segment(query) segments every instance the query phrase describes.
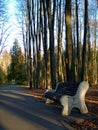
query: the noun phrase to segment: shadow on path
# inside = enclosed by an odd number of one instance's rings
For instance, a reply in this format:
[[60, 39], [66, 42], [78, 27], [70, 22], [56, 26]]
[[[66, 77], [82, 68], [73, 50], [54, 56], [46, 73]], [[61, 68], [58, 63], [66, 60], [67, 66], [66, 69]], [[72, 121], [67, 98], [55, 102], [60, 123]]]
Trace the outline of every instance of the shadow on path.
[[39, 129], [46, 130], [54, 129], [58, 130], [62, 130], [66, 129], [59, 123], [59, 121], [61, 118], [61, 116], [58, 110], [55, 112], [53, 108], [45, 105], [46, 104], [41, 103], [35, 99], [31, 96], [29, 94], [25, 89], [18, 87], [13, 87], [9, 86], [11, 87], [6, 87], [2, 89], [0, 89], [0, 120], [1, 124], [0, 126], [0, 130], [20, 130], [32, 130], [30, 129], [39, 130]]

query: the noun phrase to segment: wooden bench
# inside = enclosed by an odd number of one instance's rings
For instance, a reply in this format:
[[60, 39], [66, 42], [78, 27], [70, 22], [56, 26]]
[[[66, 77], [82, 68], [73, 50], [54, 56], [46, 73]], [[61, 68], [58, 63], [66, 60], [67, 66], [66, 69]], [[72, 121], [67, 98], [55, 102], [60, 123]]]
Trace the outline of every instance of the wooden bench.
[[56, 89], [52, 90], [46, 90], [45, 94], [46, 102], [47, 103], [55, 102], [60, 103], [63, 107], [62, 114], [63, 116], [68, 115], [70, 114], [73, 108], [77, 108], [79, 109], [81, 113], [88, 113], [88, 110], [85, 103], [85, 95], [87, 91], [89, 88], [89, 83], [85, 81], [81, 81], [83, 82], [78, 83], [62, 82], [57, 84]]

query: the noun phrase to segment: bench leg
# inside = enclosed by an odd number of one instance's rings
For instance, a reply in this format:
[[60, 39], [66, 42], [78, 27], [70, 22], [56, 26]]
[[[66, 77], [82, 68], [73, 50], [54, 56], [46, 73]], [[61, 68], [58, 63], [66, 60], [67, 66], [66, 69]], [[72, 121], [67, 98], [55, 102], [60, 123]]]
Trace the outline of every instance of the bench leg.
[[54, 102], [54, 101], [47, 98], [46, 100], [46, 104], [49, 104]]
[[63, 116], [69, 115], [68, 108], [69, 110], [68, 105], [65, 106], [64, 104], [62, 111], [62, 116]]
[[63, 105], [62, 115], [65, 116], [70, 114], [73, 108], [78, 108], [79, 109], [81, 113], [86, 114], [84, 113], [88, 113], [88, 110], [84, 101], [84, 103], [79, 103], [75, 105], [72, 105], [71, 102], [66, 102], [65, 100], [65, 105], [63, 102], [62, 106]]
[[79, 108], [81, 112], [82, 113], [88, 113], [88, 110], [86, 105], [85, 102], [83, 102], [79, 104]]
[[63, 106], [62, 115], [65, 116], [70, 114], [72, 109], [72, 102], [73, 100], [68, 98], [68, 96], [63, 96], [60, 101], [61, 101], [61, 105]]

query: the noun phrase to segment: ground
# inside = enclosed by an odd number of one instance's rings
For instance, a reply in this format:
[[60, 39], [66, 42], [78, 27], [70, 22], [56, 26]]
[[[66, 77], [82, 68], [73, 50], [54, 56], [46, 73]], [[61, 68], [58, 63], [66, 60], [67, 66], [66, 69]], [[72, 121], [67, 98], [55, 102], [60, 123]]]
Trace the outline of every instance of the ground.
[[[90, 130], [98, 129], [98, 85], [92, 85], [92, 87], [90, 87], [86, 95], [86, 102], [88, 109], [89, 113], [93, 115], [93, 118], [91, 118], [87, 120], [80, 122], [69, 122], [70, 125], [76, 129], [81, 130], [82, 127], [83, 129], [84, 130], [85, 127], [86, 129], [87, 130], [89, 129]], [[45, 89], [32, 88], [32, 90], [30, 92], [34, 97], [40, 100], [44, 100], [44, 95]]]

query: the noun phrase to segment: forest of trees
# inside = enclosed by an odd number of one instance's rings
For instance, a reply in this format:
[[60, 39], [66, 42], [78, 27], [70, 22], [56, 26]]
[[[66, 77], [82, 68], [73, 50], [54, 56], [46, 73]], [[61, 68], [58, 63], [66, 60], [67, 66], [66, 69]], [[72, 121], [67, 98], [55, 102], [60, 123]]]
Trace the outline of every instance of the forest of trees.
[[16, 4], [17, 8], [16, 16], [21, 29], [24, 49], [24, 58], [25, 56], [24, 65], [27, 82], [29, 82], [30, 88], [35, 87], [40, 88], [38, 87], [43, 87], [47, 88], [50, 87], [55, 88], [57, 82], [66, 81], [72, 82], [78, 81], [87, 80], [92, 83], [98, 83], [98, 1], [96, 0], [90, 1], [92, 0], [26, 0], [22, 1], [18, 0]]

